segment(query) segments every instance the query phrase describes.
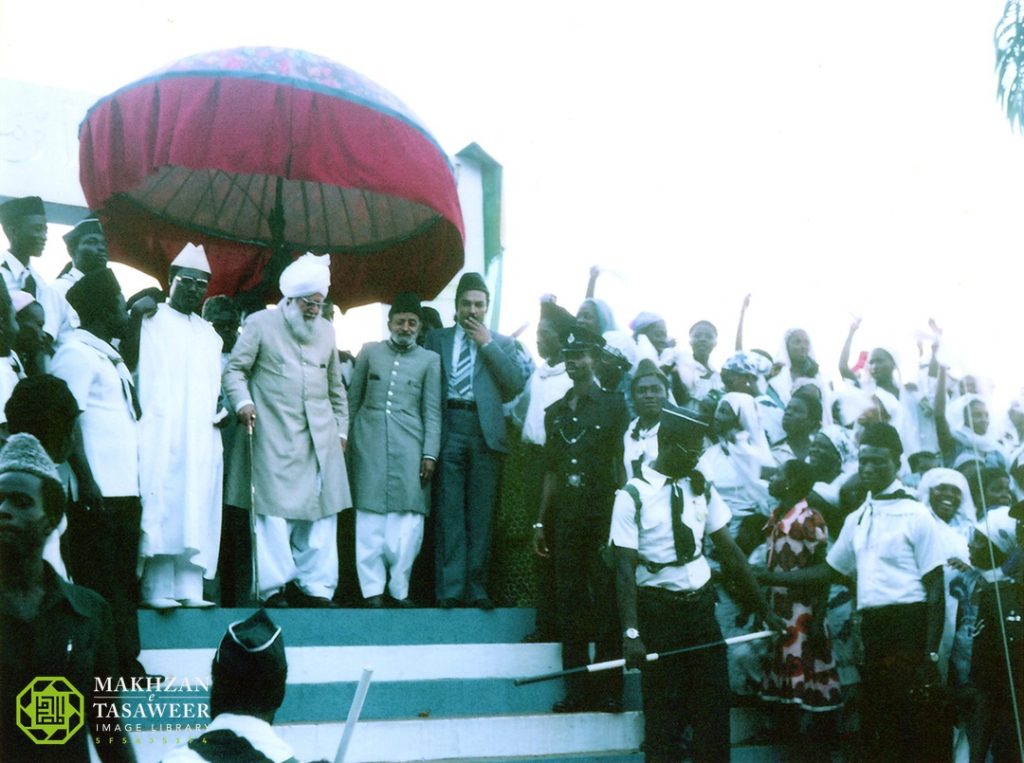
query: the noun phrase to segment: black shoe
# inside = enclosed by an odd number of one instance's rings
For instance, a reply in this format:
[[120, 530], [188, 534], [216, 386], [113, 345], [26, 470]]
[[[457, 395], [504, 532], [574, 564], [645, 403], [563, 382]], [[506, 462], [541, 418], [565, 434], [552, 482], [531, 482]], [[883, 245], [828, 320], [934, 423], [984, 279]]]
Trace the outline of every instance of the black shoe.
[[263, 602], [263, 606], [267, 608], [289, 608], [290, 604], [287, 595], [283, 589], [268, 598]]
[[583, 712], [591, 709], [589, 704], [583, 696], [569, 694], [561, 700], [555, 703], [552, 707], [552, 712], [561, 714]]
[[339, 606], [331, 599], [321, 597], [308, 596], [304, 605], [305, 608], [336, 608]]
[[381, 609], [386, 607], [385, 597], [382, 594], [364, 598], [363, 607], [371, 609]]
[[482, 597], [473, 601], [473, 607], [486, 611], [490, 611], [495, 609], [495, 605], [493, 601], [487, 597]]
[[459, 601], [453, 598], [443, 598], [438, 600], [438, 606], [442, 609], [452, 609], [460, 606]]
[[415, 602], [410, 598], [404, 598], [406, 599], [393, 600], [393, 605], [397, 608], [403, 609], [407, 609], [416, 608]]

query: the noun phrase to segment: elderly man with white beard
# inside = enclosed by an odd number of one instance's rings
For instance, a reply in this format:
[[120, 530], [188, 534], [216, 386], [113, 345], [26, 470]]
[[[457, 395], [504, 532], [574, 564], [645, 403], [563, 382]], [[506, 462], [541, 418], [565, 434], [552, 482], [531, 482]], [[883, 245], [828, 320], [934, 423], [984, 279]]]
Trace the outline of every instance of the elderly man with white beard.
[[223, 384], [242, 426], [253, 429], [252, 438], [239, 438], [232, 454], [226, 503], [248, 509], [254, 498], [255, 536], [261, 600], [271, 607], [329, 607], [338, 582], [338, 561], [336, 541], [337, 513], [352, 506], [343, 450], [348, 428], [348, 409], [332, 324], [319, 316], [330, 281], [328, 258], [305, 254], [287, 267], [279, 278], [283, 298], [277, 309], [259, 312], [248, 318], [223, 373]]

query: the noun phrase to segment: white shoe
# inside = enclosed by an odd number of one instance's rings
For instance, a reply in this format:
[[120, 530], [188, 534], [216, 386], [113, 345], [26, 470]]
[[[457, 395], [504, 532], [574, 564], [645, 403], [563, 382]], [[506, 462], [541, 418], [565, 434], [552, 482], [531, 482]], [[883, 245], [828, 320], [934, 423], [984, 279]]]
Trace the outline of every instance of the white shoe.
[[216, 603], [203, 599], [187, 598], [179, 600], [181, 606], [188, 608], [207, 608], [216, 606]]
[[166, 610], [178, 608], [182, 605], [178, 601], [168, 598], [154, 598], [145, 600], [141, 602], [141, 607], [157, 610]]

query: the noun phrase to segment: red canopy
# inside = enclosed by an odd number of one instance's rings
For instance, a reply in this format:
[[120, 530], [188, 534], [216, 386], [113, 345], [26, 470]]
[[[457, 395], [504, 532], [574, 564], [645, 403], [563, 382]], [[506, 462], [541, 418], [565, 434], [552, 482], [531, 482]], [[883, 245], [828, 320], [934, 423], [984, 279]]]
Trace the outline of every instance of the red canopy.
[[[165, 280], [168, 264], [187, 241], [204, 244], [214, 269], [210, 293], [232, 294], [258, 287], [272, 251], [331, 253], [331, 297], [343, 308], [389, 299], [398, 291], [418, 291], [425, 300], [434, 297], [463, 265], [463, 225], [453, 173], [444, 152], [405, 106], [386, 91], [351, 70], [311, 54], [293, 50], [248, 48], [194, 56], [103, 98], [91, 108], [80, 128], [81, 182], [90, 207], [101, 212], [112, 257]], [[274, 288], [283, 259], [269, 273]]]

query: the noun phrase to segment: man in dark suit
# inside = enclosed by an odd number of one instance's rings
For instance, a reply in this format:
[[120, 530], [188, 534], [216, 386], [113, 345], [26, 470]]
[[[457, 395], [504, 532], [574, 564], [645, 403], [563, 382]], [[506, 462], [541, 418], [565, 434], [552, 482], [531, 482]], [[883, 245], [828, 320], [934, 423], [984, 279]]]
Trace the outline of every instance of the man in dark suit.
[[430, 333], [425, 347], [441, 355], [443, 405], [442, 442], [435, 478], [436, 594], [440, 607], [449, 608], [465, 603], [484, 609], [494, 608], [486, 589], [493, 522], [503, 457], [509, 448], [502, 403], [511, 400], [525, 385], [526, 377], [518, 361], [514, 339], [490, 331], [483, 322], [489, 305], [489, 291], [481, 275], [471, 272], [462, 275], [456, 290], [456, 326]]

